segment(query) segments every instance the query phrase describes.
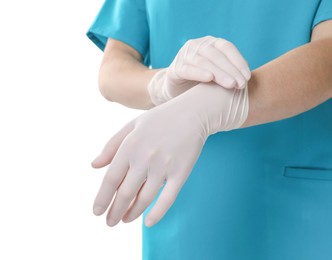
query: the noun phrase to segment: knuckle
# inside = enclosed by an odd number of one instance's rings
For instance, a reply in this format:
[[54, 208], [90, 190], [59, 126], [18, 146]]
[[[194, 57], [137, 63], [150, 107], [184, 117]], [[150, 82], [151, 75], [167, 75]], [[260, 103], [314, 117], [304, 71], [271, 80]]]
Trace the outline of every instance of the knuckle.
[[209, 35], [205, 36], [201, 39], [208, 40], [212, 40], [216, 37], [210, 36], [212, 35]]
[[186, 45], [191, 45], [195, 43], [195, 40], [193, 39], [189, 39], [186, 43]]
[[153, 159], [157, 156], [158, 152], [159, 151], [155, 148], [151, 148], [147, 153], [147, 155], [146, 155], [148, 159]]
[[133, 130], [131, 134], [132, 135], [127, 136], [125, 140], [124, 139], [125, 144], [125, 148], [127, 146], [131, 147], [135, 147], [139, 146], [139, 143], [141, 139], [140, 137], [139, 139], [139, 135], [138, 131]]
[[230, 49], [234, 48], [234, 46], [231, 42], [227, 41], [225, 43], [224, 41], [223, 48], [226, 49]]
[[189, 41], [188, 39], [186, 46], [189, 50], [194, 50], [197, 46], [198, 48], [199, 43], [199, 39], [190, 39]]
[[187, 41], [186, 41], [182, 48], [181, 49], [181, 50], [183, 53], [186, 49], [191, 48], [189, 47], [193, 45], [193, 40], [191, 39]]
[[165, 157], [165, 161], [166, 165], [170, 165], [173, 161], [173, 157], [170, 155], [166, 155]]
[[234, 44], [232, 42], [225, 40], [221, 40], [223, 41], [219, 42], [219, 45], [222, 49], [227, 50], [234, 48]]
[[170, 154], [166, 154], [165, 156], [164, 154], [163, 161], [163, 165], [169, 167], [173, 164], [174, 160], [173, 156]]
[[151, 162], [155, 160], [157, 158], [158, 154], [158, 150], [154, 148], [152, 148], [143, 152], [140, 158], [141, 158], [140, 163], [136, 166], [134, 167], [138, 170], [143, 170], [147, 168]]
[[174, 157], [172, 153], [172, 152], [167, 149], [167, 150], [164, 151], [159, 153], [158, 156], [157, 160], [160, 164], [163, 167], [171, 164], [174, 159]]

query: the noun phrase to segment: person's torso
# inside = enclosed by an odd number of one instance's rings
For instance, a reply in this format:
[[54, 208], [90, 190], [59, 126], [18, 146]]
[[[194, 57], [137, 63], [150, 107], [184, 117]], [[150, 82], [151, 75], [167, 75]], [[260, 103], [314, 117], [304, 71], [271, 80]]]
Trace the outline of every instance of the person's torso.
[[[208, 1], [196, 0], [166, 0], [160, 1], [146, 0], [148, 21], [150, 30], [150, 47], [149, 56], [151, 67], [156, 68], [165, 67], [169, 65], [182, 45], [189, 39], [202, 37], [208, 35], [224, 38], [234, 43], [249, 64], [251, 71], [291, 50], [304, 44], [310, 42], [312, 25], [320, 0], [268, 0], [264, 1], [260, 0], [245, 1], [241, 0], [212, 0]], [[244, 136], [247, 149], [256, 153], [251, 153], [254, 159], [263, 158], [284, 164], [296, 165], [300, 164], [315, 167], [332, 167], [332, 99], [309, 111], [288, 119], [249, 128], [237, 135], [232, 140], [233, 133], [222, 133], [230, 146], [239, 145], [239, 149], [243, 149], [238, 136]]]

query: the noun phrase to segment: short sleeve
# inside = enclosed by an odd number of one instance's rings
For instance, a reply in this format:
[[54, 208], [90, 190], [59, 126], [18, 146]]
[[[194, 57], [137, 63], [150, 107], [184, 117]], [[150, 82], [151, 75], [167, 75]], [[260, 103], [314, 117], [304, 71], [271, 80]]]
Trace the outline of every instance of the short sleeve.
[[312, 28], [312, 29], [318, 24], [326, 20], [332, 19], [332, 0], [321, 0], [318, 7], [316, 14], [313, 21]]
[[112, 38], [124, 42], [135, 49], [143, 56], [145, 65], [148, 65], [149, 61], [148, 55], [149, 43], [149, 31], [146, 12], [145, 0], [105, 0], [102, 6], [87, 32], [86, 33], [87, 37], [103, 51], [107, 42], [108, 38]]

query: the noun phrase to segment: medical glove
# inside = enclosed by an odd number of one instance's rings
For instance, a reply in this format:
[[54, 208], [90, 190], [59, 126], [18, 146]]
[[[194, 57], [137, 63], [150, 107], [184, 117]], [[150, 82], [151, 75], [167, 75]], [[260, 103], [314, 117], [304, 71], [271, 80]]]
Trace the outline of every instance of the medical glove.
[[168, 68], [162, 69], [156, 73], [150, 81], [147, 87], [151, 100], [156, 105], [163, 103], [179, 95], [200, 82], [207, 82], [214, 81], [221, 86], [228, 88], [244, 88], [250, 78], [251, 74], [248, 64], [235, 46], [230, 42], [224, 39], [207, 36], [206, 37], [190, 40], [181, 48], [173, 61]]
[[191, 172], [200, 154], [204, 144], [209, 136], [220, 131], [227, 131], [238, 128], [244, 123], [247, 117], [249, 108], [248, 92], [247, 87], [243, 89], [218, 87], [215, 82], [199, 84], [173, 99], [149, 110], [127, 124], [108, 141], [101, 153], [92, 163], [93, 168], [100, 168], [109, 165], [94, 203], [93, 208], [94, 214], [101, 215], [110, 207], [107, 216], [107, 224], [114, 227], [121, 219], [125, 222], [129, 222], [140, 216], [144, 210], [148, 207], [157, 195], [163, 184], [162, 191], [155, 204], [149, 212], [145, 219], [145, 225], [151, 226], [158, 222], [164, 216], [175, 200], [178, 194]]

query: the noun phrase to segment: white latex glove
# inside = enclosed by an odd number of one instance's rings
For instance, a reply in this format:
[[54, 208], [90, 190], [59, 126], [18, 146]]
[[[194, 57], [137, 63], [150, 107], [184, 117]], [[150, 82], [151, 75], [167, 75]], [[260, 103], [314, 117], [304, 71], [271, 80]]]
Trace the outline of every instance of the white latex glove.
[[181, 48], [173, 61], [168, 68], [163, 69], [156, 73], [149, 83], [147, 87], [152, 102], [156, 105], [161, 104], [181, 94], [201, 82], [207, 82], [214, 81], [219, 85], [228, 88], [244, 88], [251, 76], [251, 73], [247, 62], [233, 44], [225, 39], [206, 36], [206, 37], [190, 40]]
[[174, 202], [181, 188], [187, 179], [201, 152], [203, 146], [208, 136], [220, 131], [226, 131], [240, 127], [246, 119], [248, 114], [249, 104], [247, 87], [243, 89], [217, 87], [215, 82], [199, 84], [185, 93], [159, 106], [152, 108], [127, 124], [109, 140], [101, 153], [92, 164], [96, 169], [110, 164], [94, 202], [93, 209], [95, 215], [102, 215], [110, 205], [107, 217], [107, 224], [114, 227], [121, 219], [125, 222], [129, 222], [139, 217], [142, 213], [151, 203], [158, 193], [165, 179], [166, 183], [156, 203], [145, 219], [145, 226], [152, 226], [162, 218]]

